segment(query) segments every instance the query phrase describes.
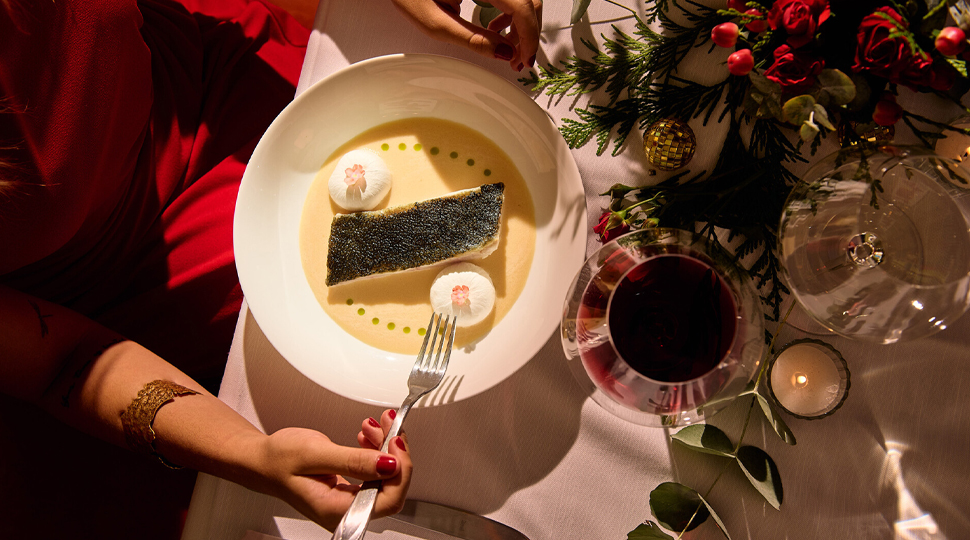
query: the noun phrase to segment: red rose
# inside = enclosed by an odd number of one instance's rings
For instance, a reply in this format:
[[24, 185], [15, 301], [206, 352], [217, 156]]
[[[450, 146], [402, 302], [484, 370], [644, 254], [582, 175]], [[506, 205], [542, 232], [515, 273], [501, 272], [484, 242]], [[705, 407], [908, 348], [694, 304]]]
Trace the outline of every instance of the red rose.
[[909, 86], [929, 86], [933, 80], [932, 59], [913, 42], [907, 30], [909, 26], [896, 11], [888, 7], [882, 7], [863, 19], [858, 28], [855, 61], [852, 72], [867, 72], [876, 76], [885, 78], [894, 83], [900, 83]]
[[830, 12], [828, 0], [777, 0], [772, 6], [767, 15], [768, 24], [773, 30], [784, 29], [788, 35], [787, 43], [794, 48], [798, 48], [808, 43], [813, 39], [817, 26], [825, 21], [829, 16]]
[[774, 52], [775, 61], [765, 72], [765, 76], [770, 80], [777, 83], [781, 86], [783, 93], [790, 94], [800, 93], [813, 85], [816, 77], [822, 70], [824, 66], [823, 60], [793, 49], [787, 45], [781, 45]]
[[601, 242], [606, 243], [630, 230], [630, 225], [624, 221], [622, 217], [617, 216], [614, 212], [608, 210], [602, 214], [598, 224], [593, 227], [593, 231], [598, 235]]

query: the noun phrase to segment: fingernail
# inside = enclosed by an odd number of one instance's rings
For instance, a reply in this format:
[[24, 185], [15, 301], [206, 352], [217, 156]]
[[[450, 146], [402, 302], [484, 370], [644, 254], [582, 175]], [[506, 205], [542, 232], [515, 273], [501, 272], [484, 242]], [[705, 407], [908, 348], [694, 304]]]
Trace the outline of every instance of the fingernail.
[[379, 422], [372, 418], [373, 417], [367, 419], [368, 422], [372, 427], [379, 428], [380, 426]]
[[516, 71], [520, 71], [524, 68], [524, 64], [520, 63], [517, 68]]
[[396, 411], [394, 410], [389, 410], [388, 413], [389, 418], [393, 421], [396, 417]]
[[530, 58], [529, 62], [529, 66], [531, 67], [534, 67], [536, 59], [536, 56], [534, 55]]
[[395, 473], [397, 466], [397, 461], [394, 457], [386, 455], [382, 455], [378, 458], [376, 467], [377, 471], [380, 475], [389, 475]]
[[514, 53], [513, 49], [509, 44], [501, 43], [496, 46], [494, 53], [495, 58], [506, 61], [510, 61]]
[[399, 437], [396, 437], [394, 442], [399, 449], [403, 451], [407, 451], [407, 449], [402, 437], [398, 436]]

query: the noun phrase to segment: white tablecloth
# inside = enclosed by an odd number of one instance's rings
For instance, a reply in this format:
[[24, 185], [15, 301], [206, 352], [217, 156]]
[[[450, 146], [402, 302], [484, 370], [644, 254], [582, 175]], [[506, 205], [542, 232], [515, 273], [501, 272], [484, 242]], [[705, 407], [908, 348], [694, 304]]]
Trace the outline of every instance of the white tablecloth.
[[[784, 503], [780, 512], [771, 508], [732, 465], [707, 496], [735, 539], [898, 538], [970, 539], [970, 415], [964, 402], [970, 399], [970, 317], [966, 317], [938, 336], [908, 344], [875, 346], [827, 337], [844, 354], [853, 373], [848, 403], [832, 417], [816, 422], [785, 417], [799, 442], [793, 448], [782, 443], [756, 414], [744, 441], [765, 448], [778, 464], [784, 484]], [[413, 410], [406, 424], [416, 469], [409, 496], [461, 508], [508, 524], [534, 539], [619, 539], [650, 516], [649, 492], [663, 481], [679, 481], [705, 493], [728, 461], [672, 446], [666, 430], [634, 426], [609, 415], [585, 394], [569, 372], [557, 335], [552, 336], [531, 362], [496, 387], [462, 402]], [[380, 409], [343, 398], [310, 382], [276, 352], [244, 305], [219, 396], [266, 433], [291, 425], [319, 429], [340, 444], [353, 445], [362, 418], [379, 415]], [[322, 0], [297, 91], [354, 62], [384, 54], [415, 52], [455, 55], [515, 81], [520, 75], [501, 63], [433, 41], [419, 33], [386, 1]], [[200, 475], [182, 539], [242, 539], [249, 530], [295, 540], [330, 537], [282, 502], [212, 477]], [[556, 62], [582, 49], [580, 37], [601, 43], [600, 33], [612, 34], [610, 23], [631, 28], [624, 11], [605, 2], [594, 2], [588, 18], [573, 28], [568, 25], [571, 1], [549, 0], [546, 4], [539, 63]], [[586, 186], [590, 227], [608, 200], [598, 195], [615, 182], [648, 183], [643, 155], [634, 144], [619, 157], [596, 156], [592, 144], [573, 152]], [[694, 124], [702, 148], [693, 165], [699, 170], [716, 155], [724, 127]], [[690, 63], [686, 75], [702, 82], [723, 78], [723, 50]], [[747, 407], [735, 406], [711, 420], [736, 438]], [[556, 121], [571, 115], [572, 98], [561, 99], [535, 98]], [[692, 533], [691, 538], [721, 538], [721, 534], [710, 521]], [[804, 336], [794, 330], [785, 330], [779, 342]], [[466, 1], [463, 12], [469, 17], [474, 5]], [[590, 237], [589, 251], [599, 244]]]

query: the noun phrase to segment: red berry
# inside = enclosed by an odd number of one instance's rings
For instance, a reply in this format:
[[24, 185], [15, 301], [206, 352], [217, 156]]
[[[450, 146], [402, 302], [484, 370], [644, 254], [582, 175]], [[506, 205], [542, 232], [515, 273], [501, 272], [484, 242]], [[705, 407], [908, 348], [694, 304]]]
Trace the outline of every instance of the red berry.
[[754, 59], [750, 50], [748, 49], [743, 49], [735, 52], [730, 55], [727, 60], [728, 68], [729, 72], [733, 75], [742, 76], [746, 75], [754, 68]]
[[896, 123], [902, 116], [903, 110], [896, 102], [895, 96], [886, 92], [876, 105], [873, 114], [873, 121], [880, 126], [890, 126]]
[[966, 36], [964, 31], [957, 27], [945, 27], [939, 33], [935, 41], [935, 46], [938, 51], [945, 56], [953, 56], [962, 52], [966, 46]]
[[746, 0], [728, 0], [727, 4], [727, 8], [736, 10], [740, 12], [745, 12], [747, 9], [746, 4]]
[[711, 38], [717, 46], [728, 48], [734, 47], [739, 33], [739, 28], [734, 22], [728, 22], [718, 25], [712, 29]]
[[[746, 29], [754, 33], [759, 33], [765, 31], [767, 27], [767, 21], [764, 19], [760, 19], [752, 21], [745, 25]], [[760, 16], [764, 15], [758, 10], [753, 8], [744, 11], [744, 13], [755, 16]]]

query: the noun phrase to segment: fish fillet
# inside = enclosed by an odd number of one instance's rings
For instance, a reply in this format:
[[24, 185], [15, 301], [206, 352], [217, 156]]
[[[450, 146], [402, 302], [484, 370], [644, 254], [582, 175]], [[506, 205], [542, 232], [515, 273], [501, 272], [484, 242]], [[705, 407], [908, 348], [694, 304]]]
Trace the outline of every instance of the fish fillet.
[[504, 183], [495, 183], [456, 192], [440, 197], [380, 210], [336, 215], [332, 222], [328, 251], [326, 284], [330, 286], [362, 278], [486, 257], [498, 248], [501, 216], [504, 199]]

